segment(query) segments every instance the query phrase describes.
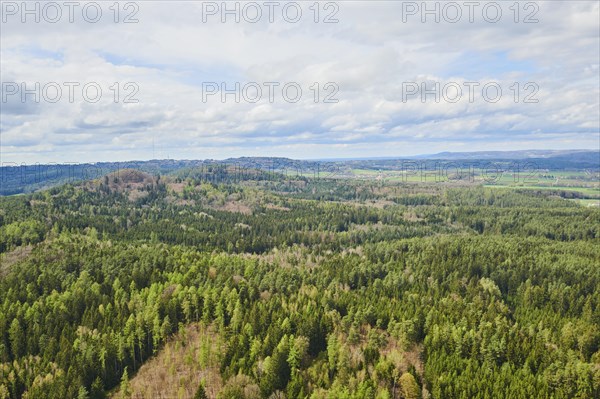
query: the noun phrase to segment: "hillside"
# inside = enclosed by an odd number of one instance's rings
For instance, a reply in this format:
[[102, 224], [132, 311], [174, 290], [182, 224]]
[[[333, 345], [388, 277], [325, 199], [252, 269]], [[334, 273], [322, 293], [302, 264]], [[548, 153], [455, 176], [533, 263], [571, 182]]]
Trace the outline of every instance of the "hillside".
[[120, 388], [109, 397], [117, 399], [127, 396], [135, 399], [176, 397], [182, 399], [193, 398], [202, 383], [208, 398], [215, 398], [221, 388], [222, 383], [218, 368], [221, 354], [223, 349], [219, 346], [219, 336], [211, 329], [205, 327], [199, 323], [194, 323], [187, 326], [172, 337], [168, 341], [155, 357], [147, 361], [127, 383], [122, 383]]
[[441, 164], [465, 169], [476, 168], [479, 175], [492, 165], [508, 173], [519, 169], [528, 176], [533, 172], [540, 175], [550, 170], [563, 172], [568, 171], [595, 174], [597, 183], [600, 170], [600, 151], [572, 150], [553, 151], [537, 150], [529, 151], [505, 151], [458, 153], [446, 153], [409, 157], [362, 159], [300, 160], [275, 157], [250, 157], [230, 158], [223, 160], [161, 160], [118, 162], [101, 162], [90, 164], [57, 164], [13, 165], [9, 163], [0, 165], [0, 195], [10, 195], [33, 192], [65, 184], [103, 178], [107, 175], [118, 175], [136, 170], [153, 176], [162, 175], [181, 176], [202, 175], [205, 180], [221, 180], [224, 173], [232, 176], [235, 181], [254, 178], [253, 175], [262, 174], [263, 179], [271, 179], [275, 176], [299, 176], [329, 178], [350, 178], [356, 176], [355, 170], [394, 171], [411, 170], [417, 165], [429, 173], [437, 171]]
[[134, 171], [30, 194], [0, 198], [0, 398], [115, 398], [129, 392], [134, 397], [201, 397], [200, 380], [205, 379], [205, 397], [221, 399], [303, 398], [490, 398], [589, 399], [600, 395], [600, 229], [600, 210], [557, 195], [562, 191], [483, 187], [479, 185], [419, 184], [367, 179], [329, 179], [279, 175], [268, 179], [259, 172], [237, 181], [228, 179], [237, 171], [220, 169], [221, 182], [210, 182], [189, 171], [184, 175], [160, 176]]

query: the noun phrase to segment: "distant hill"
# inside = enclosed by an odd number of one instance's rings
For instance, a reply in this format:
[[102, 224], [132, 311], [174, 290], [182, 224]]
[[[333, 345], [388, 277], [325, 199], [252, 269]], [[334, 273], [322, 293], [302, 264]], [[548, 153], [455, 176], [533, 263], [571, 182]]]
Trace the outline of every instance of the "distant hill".
[[498, 159], [511, 160], [538, 159], [563, 158], [571, 158], [576, 157], [580, 160], [585, 159], [598, 162], [600, 158], [600, 151], [580, 150], [521, 150], [517, 151], [489, 151], [467, 152], [443, 152], [435, 154], [422, 155], [414, 157], [416, 159], [443, 159], [454, 160], [458, 159], [465, 160], [469, 159], [482, 160]]
[[24, 165], [0, 167], [0, 195], [10, 195], [28, 193], [64, 184], [99, 179], [118, 170], [121, 174], [126, 170], [135, 170], [147, 173], [143, 178], [134, 173], [133, 176], [142, 180], [129, 183], [151, 183], [149, 176], [176, 174], [191, 176], [198, 173], [213, 176], [219, 173], [242, 174], [252, 170], [280, 173], [289, 176], [313, 176], [326, 177], [345, 176], [350, 169], [397, 170], [402, 167], [403, 162], [451, 161], [455, 163], [496, 162], [502, 167], [509, 169], [514, 162], [526, 162], [535, 164], [535, 169], [585, 171], [597, 171], [600, 167], [600, 151], [578, 150], [525, 150], [519, 151], [446, 152], [412, 157], [315, 160], [297, 160], [279, 157], [248, 157], [230, 158], [223, 160], [159, 160], [78, 164]]

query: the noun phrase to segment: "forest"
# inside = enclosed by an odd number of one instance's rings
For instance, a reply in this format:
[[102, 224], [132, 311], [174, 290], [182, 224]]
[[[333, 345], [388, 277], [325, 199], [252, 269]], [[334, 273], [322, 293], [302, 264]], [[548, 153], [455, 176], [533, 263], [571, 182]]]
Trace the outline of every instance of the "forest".
[[[453, 399], [513, 398], [600, 399], [600, 210], [579, 204], [552, 190], [490, 188], [475, 184], [432, 184], [274, 175], [259, 170], [240, 179], [219, 178], [211, 181], [184, 167], [164, 175], [124, 169], [95, 179], [65, 184], [27, 194], [0, 197], [0, 399], [35, 398], [105, 398], [330, 399]], [[165, 351], [172, 353], [191, 353], [178, 363], [196, 372], [184, 381], [185, 370], [163, 367], [175, 382], [168, 385], [147, 377], [146, 367], [154, 362], [160, 369]]]

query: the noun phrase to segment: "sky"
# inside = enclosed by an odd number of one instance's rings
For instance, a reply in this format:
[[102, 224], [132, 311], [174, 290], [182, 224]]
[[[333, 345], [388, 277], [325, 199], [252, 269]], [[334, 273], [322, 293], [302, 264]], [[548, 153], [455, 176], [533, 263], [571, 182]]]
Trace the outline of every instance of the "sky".
[[600, 10], [599, 1], [477, 2], [336, 1], [258, 2], [146, 1], [126, 2], [61, 2], [0, 2], [0, 162], [4, 164], [115, 161], [159, 159], [219, 159], [242, 156], [277, 156], [304, 159], [408, 156], [446, 151], [486, 151], [543, 149], [600, 149]]

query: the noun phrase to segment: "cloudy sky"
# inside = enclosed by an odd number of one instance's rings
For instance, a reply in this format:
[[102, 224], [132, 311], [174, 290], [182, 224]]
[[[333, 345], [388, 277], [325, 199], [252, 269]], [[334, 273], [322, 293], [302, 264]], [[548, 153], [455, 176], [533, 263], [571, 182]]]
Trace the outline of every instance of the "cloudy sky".
[[467, 3], [423, 2], [365, 1], [252, 3], [228, 1], [226, 11], [221, 2], [169, 1], [105, 2], [74, 4], [38, 2], [1, 1], [0, 54], [1, 88], [0, 153], [2, 163], [115, 161], [157, 159], [220, 159], [237, 156], [283, 156], [302, 159], [401, 156], [450, 151], [599, 148], [600, 97], [600, 10], [598, 1], [567, 1], [511, 2], [507, 1]]

